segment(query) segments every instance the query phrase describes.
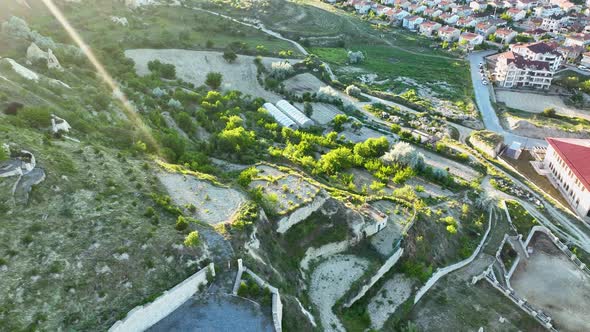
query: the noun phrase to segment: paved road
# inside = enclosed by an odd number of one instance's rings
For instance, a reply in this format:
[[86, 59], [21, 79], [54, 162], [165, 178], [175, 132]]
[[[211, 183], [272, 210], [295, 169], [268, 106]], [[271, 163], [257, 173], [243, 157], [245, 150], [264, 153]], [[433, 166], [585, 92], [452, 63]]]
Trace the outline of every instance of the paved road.
[[530, 138], [513, 134], [505, 130], [502, 126], [495, 110], [492, 105], [490, 98], [490, 92], [488, 86], [483, 85], [480, 77], [479, 68], [479, 63], [484, 62], [484, 57], [487, 55], [492, 54], [496, 51], [485, 51], [481, 52], [476, 52], [469, 55], [468, 59], [470, 63], [472, 81], [477, 105], [481, 113], [485, 128], [488, 130], [495, 132], [504, 136], [505, 140], [505, 144], [510, 145], [513, 141], [521, 142], [524, 147], [543, 146], [547, 146], [546, 141], [538, 139]]

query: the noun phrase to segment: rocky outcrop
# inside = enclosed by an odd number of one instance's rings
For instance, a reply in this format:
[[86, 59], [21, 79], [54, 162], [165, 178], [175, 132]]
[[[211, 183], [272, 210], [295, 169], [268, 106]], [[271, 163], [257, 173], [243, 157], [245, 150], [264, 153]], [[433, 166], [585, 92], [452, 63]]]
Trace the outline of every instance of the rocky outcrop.
[[116, 24], [126, 27], [130, 24], [129, 23], [126, 17], [123, 17], [111, 16], [111, 21]]
[[63, 70], [63, 68], [51, 49], [49, 48], [47, 52], [44, 52], [34, 41], [28, 48], [26, 54], [26, 58], [31, 62], [42, 61], [46, 61], [48, 69], [52, 69]]

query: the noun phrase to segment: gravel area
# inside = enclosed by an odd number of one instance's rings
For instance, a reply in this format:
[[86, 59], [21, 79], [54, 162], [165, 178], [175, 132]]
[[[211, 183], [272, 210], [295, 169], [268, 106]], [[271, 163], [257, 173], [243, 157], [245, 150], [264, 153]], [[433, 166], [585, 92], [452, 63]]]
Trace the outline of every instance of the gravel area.
[[[331, 122], [337, 114], [344, 114], [335, 106], [330, 104], [322, 103], [312, 103], [313, 111], [310, 118], [321, 125], [325, 125]], [[295, 103], [295, 105], [298, 109], [303, 110], [305, 105], [302, 103]]]
[[534, 250], [528, 260], [522, 260], [510, 281], [512, 286], [517, 293], [552, 317], [557, 328], [562, 331], [588, 331], [589, 326], [588, 313], [590, 313], [590, 277], [573, 264], [567, 257], [558, 250], [545, 234], [539, 234], [532, 245]]
[[[268, 101], [275, 102], [283, 98], [274, 93], [266, 90], [257, 82], [257, 69], [253, 61], [255, 57], [242, 55], [238, 55], [236, 61], [230, 64], [223, 59], [221, 52], [183, 50], [177, 49], [134, 49], [125, 51], [125, 55], [135, 61], [135, 67], [139, 75], [145, 75], [149, 74], [147, 63], [153, 60], [160, 60], [161, 62], [173, 64], [176, 66], [177, 77], [199, 86], [204, 84], [206, 76], [209, 72], [220, 72], [223, 76], [222, 88], [225, 90], [238, 90], [246, 94], [263, 98]], [[269, 68], [272, 62], [285, 61], [285, 59], [273, 58], [263, 58], [263, 64]], [[288, 59], [292, 64], [296, 63], [300, 60]]]
[[370, 138], [379, 138], [383, 136], [387, 138], [390, 143], [394, 143], [395, 139], [391, 136], [387, 136], [379, 132], [372, 129], [365, 127], [363, 127], [358, 130], [354, 130], [347, 128], [340, 133], [342, 135], [348, 140], [352, 141], [354, 143], [363, 142]]
[[322, 87], [326, 85], [311, 73], [302, 73], [294, 76], [284, 81], [285, 88], [295, 94], [300, 95], [306, 92], [313, 93], [317, 92]]
[[261, 186], [266, 195], [275, 195], [278, 199], [277, 212], [282, 213], [313, 200], [315, 196], [319, 193], [320, 189], [307, 181], [301, 177], [292, 175], [288, 175], [273, 182], [262, 180], [255, 180], [251, 182], [249, 188], [253, 189]]
[[318, 308], [320, 312], [320, 317], [324, 331], [346, 331], [337, 316], [333, 313], [332, 308], [336, 301], [342, 297], [348, 290], [351, 284], [363, 275], [369, 265], [367, 260], [353, 255], [334, 255], [329, 258], [318, 265], [311, 275], [311, 286], [309, 291], [310, 299]]
[[239, 209], [246, 199], [241, 193], [233, 189], [218, 187], [206, 181], [199, 180], [194, 177], [181, 174], [160, 172], [157, 176], [167, 190], [174, 203], [181, 206], [192, 204], [197, 207], [196, 218], [210, 224], [216, 224], [228, 221]]
[[371, 319], [372, 327], [377, 330], [380, 330], [389, 317], [395, 312], [399, 305], [406, 301], [410, 297], [415, 281], [402, 274], [397, 274], [391, 279], [386, 281], [378, 292], [370, 301], [368, 307], [368, 311]]

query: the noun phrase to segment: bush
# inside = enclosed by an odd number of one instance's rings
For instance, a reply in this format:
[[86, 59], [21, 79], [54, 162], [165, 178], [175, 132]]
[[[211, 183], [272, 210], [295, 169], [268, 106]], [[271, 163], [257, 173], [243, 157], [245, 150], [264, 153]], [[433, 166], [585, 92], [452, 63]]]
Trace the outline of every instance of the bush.
[[346, 87], [345, 92], [346, 94], [350, 96], [357, 97], [361, 96], [361, 89], [357, 87], [354, 85], [350, 85]]
[[223, 54], [223, 58], [229, 63], [233, 63], [237, 58], [237, 54], [234, 51], [230, 50], [225, 50]]
[[49, 127], [51, 124], [51, 115], [50, 111], [46, 108], [38, 107], [40, 108], [26, 108], [19, 112], [17, 116], [30, 126], [34, 128], [40, 129]]
[[187, 247], [197, 247], [200, 242], [199, 236], [199, 232], [197, 231], [191, 231], [186, 237], [184, 241], [184, 245]]
[[222, 80], [223, 77], [221, 73], [215, 72], [211, 72], [207, 74], [205, 82], [207, 85], [213, 89], [217, 89], [221, 86]]
[[542, 114], [547, 117], [551, 117], [551, 118], [556, 116], [556, 112], [555, 108], [551, 107], [544, 109], [544, 110]]
[[175, 79], [176, 77], [176, 69], [174, 65], [173, 64], [169, 64], [163, 63], [158, 60], [148, 61], [148, 69], [153, 73], [159, 75], [163, 78], [168, 79]]
[[186, 219], [182, 216], [178, 216], [175, 227], [177, 231], [182, 231], [187, 229], [189, 225]]
[[4, 143], [0, 142], [0, 161], [2, 161], [7, 160], [9, 156], [8, 157], [8, 153], [5, 148], [4, 150], [3, 144]]

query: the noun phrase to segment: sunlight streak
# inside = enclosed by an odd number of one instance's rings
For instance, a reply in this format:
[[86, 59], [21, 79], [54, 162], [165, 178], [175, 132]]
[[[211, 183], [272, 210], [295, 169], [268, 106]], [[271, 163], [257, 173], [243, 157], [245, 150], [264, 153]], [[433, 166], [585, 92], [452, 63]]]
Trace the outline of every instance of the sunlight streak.
[[135, 110], [133, 106], [129, 101], [120, 88], [118, 84], [107, 71], [102, 64], [96, 57], [89, 46], [84, 41], [75, 29], [74, 29], [58, 7], [54, 4], [53, 0], [41, 0], [44, 4], [63, 27], [68, 34], [95, 68], [102, 79], [109, 86], [113, 93], [113, 96], [120, 101], [129, 120], [141, 130], [144, 135], [143, 136], [149, 140], [149, 144], [154, 147], [159, 151], [159, 147], [149, 130]]

